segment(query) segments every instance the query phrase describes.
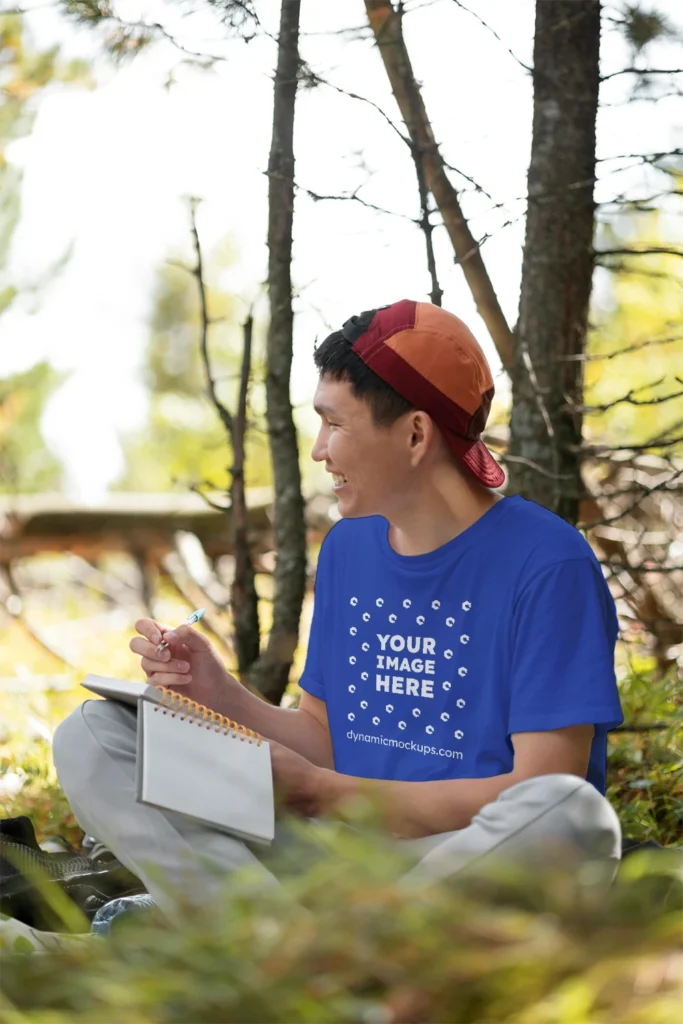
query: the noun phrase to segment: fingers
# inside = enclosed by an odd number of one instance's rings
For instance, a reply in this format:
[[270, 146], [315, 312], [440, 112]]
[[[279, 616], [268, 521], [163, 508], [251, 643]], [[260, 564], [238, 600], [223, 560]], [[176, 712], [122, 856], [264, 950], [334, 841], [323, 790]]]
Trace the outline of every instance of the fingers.
[[158, 653], [155, 645], [149, 641], [140, 637], [134, 637], [129, 643], [130, 650], [139, 655], [149, 658], [153, 658], [160, 662], [169, 661], [172, 655], [168, 648]]
[[191, 680], [189, 662], [176, 659], [168, 659], [165, 664], [156, 659], [143, 657], [141, 661], [141, 667], [148, 676], [155, 673], [174, 674], [178, 674], [182, 676], [186, 676]]
[[163, 640], [171, 645], [175, 653], [177, 649], [178, 644], [183, 645], [191, 652], [199, 653], [203, 653], [212, 649], [211, 643], [207, 637], [190, 626], [179, 626], [169, 631], [164, 630]]
[[160, 623], [153, 619], [149, 618], [142, 618], [136, 621], [135, 626], [136, 631], [142, 635], [154, 645], [159, 644], [162, 639], [162, 634], [172, 629], [170, 626]]
[[185, 645], [177, 642], [169, 647], [161, 651], [157, 651], [156, 645], [140, 636], [132, 638], [129, 644], [129, 649], [134, 653], [146, 658], [154, 660], [160, 663], [168, 663], [172, 658], [188, 660], [191, 654], [189, 648]]
[[179, 690], [186, 686], [192, 682], [192, 677], [186, 674], [182, 674], [161, 672], [155, 672], [147, 676], [148, 682], [153, 685], [166, 687], [170, 689]]

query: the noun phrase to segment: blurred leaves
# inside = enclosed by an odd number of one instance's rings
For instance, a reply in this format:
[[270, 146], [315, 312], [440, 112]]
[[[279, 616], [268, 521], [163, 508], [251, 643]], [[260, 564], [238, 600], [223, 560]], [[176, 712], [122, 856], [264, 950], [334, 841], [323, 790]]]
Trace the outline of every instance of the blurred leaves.
[[45, 361], [25, 371], [0, 380], [0, 493], [34, 493], [59, 491], [62, 479], [62, 465], [46, 446], [41, 432], [41, 419], [46, 403], [64, 378]]
[[[625, 722], [630, 726], [642, 727], [643, 732], [615, 732], [610, 735], [608, 753], [608, 797], [619, 814], [624, 834], [639, 841], [654, 840], [664, 845], [683, 845], [683, 699], [678, 672], [675, 668], [663, 677], [659, 676], [651, 660], [634, 659], [629, 672], [620, 683], [620, 692]], [[660, 722], [666, 726], [647, 731], [647, 727]]]
[[[141, 431], [126, 439], [124, 448], [128, 468], [117, 489], [148, 491], [169, 490], [176, 482], [184, 487], [210, 484], [217, 489], [227, 489], [232, 458], [229, 439], [207, 394], [207, 382], [200, 351], [201, 325], [197, 281], [181, 263], [175, 261], [158, 270], [144, 373], [151, 400], [149, 419]], [[208, 256], [206, 269], [208, 314], [210, 322], [208, 344], [212, 372], [220, 399], [231, 410], [235, 410], [242, 345], [242, 303], [221, 288], [221, 278], [234, 259], [231, 247], [224, 241]], [[259, 429], [259, 410], [263, 408], [262, 388], [257, 386], [252, 392], [246, 463], [247, 486], [261, 486], [271, 482], [270, 461], [265, 437]], [[253, 363], [258, 372], [258, 354]]]
[[320, 860], [280, 888], [270, 888], [252, 875], [232, 876], [221, 901], [199, 913], [187, 910], [180, 928], [172, 928], [153, 915], [123, 919], [108, 941], [94, 941], [71, 956], [13, 957], [3, 961], [4, 1010], [13, 1024], [49, 1021], [53, 1024], [149, 1024], [197, 1021], [207, 1024], [279, 1022], [461, 1022], [507, 1022], [519, 1024], [656, 1024], [675, 1020], [680, 998], [680, 921], [681, 882], [668, 858], [637, 859], [606, 896], [561, 873], [544, 879], [515, 871], [415, 890], [398, 882], [406, 864], [382, 842], [353, 832], [302, 826], [302, 837], [319, 844]]
[[40, 52], [33, 47], [21, 15], [0, 15], [0, 151], [0, 292], [5, 298], [4, 309], [9, 305], [11, 286], [3, 280], [11, 239], [20, 214], [19, 194], [22, 176], [8, 157], [7, 150], [11, 143], [30, 133], [37, 111], [36, 99], [49, 87], [60, 84], [73, 84], [90, 87], [93, 83], [89, 67], [81, 60], [64, 61], [60, 58], [58, 46]]
[[640, 55], [647, 46], [654, 42], [669, 39], [676, 39], [678, 35], [674, 25], [662, 12], [652, 8], [646, 8], [637, 4], [627, 4], [623, 10], [622, 28], [634, 55]]
[[[50, 88], [63, 84], [91, 87], [93, 83], [89, 67], [81, 60], [61, 60], [58, 46], [41, 51], [34, 48], [21, 15], [0, 15], [0, 185], [0, 316], [7, 311], [22, 292], [11, 278], [8, 263], [12, 240], [20, 215], [21, 172], [8, 155], [10, 144], [30, 133], [37, 111], [37, 100]], [[0, 381], [0, 492], [31, 492], [59, 489], [62, 476], [58, 460], [46, 449], [40, 428], [40, 420], [47, 401], [61, 381], [61, 377], [45, 363]], [[26, 290], [34, 292], [60, 270], [68, 257], [68, 252], [43, 274], [44, 280]]]
[[[609, 258], [609, 280], [594, 290], [592, 317], [593, 329], [590, 334], [584, 383], [586, 405], [605, 405], [636, 389], [641, 402], [681, 390], [676, 378], [683, 365], [683, 259], [667, 254], [625, 255], [617, 262]], [[602, 413], [591, 413], [586, 417], [585, 434], [587, 441], [604, 440], [614, 445], [637, 445], [662, 440], [683, 423], [683, 401], [683, 397], [667, 402], [651, 405], [620, 404]], [[600, 226], [598, 250], [672, 245], [665, 216], [657, 211], [635, 212], [626, 210], [615, 223]], [[683, 451], [681, 445], [668, 451], [671, 456]]]

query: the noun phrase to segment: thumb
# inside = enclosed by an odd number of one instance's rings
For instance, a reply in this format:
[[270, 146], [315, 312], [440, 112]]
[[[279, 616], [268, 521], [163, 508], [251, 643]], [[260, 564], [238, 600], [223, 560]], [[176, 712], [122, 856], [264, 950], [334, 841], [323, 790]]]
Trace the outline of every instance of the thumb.
[[165, 633], [163, 638], [168, 644], [180, 643], [186, 646], [191, 652], [198, 653], [206, 652], [212, 649], [211, 642], [207, 637], [190, 626], [181, 625]]

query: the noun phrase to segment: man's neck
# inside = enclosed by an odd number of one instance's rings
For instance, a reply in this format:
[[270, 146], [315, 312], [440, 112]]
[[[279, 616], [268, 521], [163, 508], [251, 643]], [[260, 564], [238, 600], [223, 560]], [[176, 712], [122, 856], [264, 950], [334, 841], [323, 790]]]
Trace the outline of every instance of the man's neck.
[[484, 515], [500, 500], [501, 496], [459, 475], [433, 480], [408, 502], [390, 515], [389, 541], [392, 548], [398, 554], [411, 556], [424, 554], [434, 551], [462, 533]]

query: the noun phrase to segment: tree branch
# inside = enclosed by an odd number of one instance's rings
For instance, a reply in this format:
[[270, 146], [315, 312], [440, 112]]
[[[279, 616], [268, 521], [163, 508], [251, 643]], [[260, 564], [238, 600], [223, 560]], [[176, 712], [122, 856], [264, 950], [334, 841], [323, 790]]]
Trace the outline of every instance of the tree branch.
[[456, 6], [476, 19], [506, 50], [516, 63], [528, 73], [533, 75], [533, 68], [523, 62], [503, 40], [497, 32], [482, 17], [459, 0], [452, 0]]
[[674, 148], [673, 150], [649, 153], [637, 153], [619, 154], [606, 157], [598, 157], [595, 163], [600, 163], [631, 159], [650, 164], [655, 163], [663, 158], [683, 155], [683, 148]]
[[645, 69], [634, 67], [627, 67], [600, 77], [600, 83], [604, 82], [623, 75], [627, 75], [631, 74], [643, 76], [652, 75], [674, 75], [683, 73], [683, 68], [657, 69], [649, 68]]
[[310, 72], [311, 83], [323, 85], [342, 95], [357, 101], [367, 104], [382, 116], [385, 121], [406, 145], [410, 146], [410, 140], [406, 137], [398, 126], [380, 106], [370, 99], [354, 92], [343, 88], [328, 81], [312, 70]]
[[619, 356], [639, 351], [645, 348], [668, 344], [683, 341], [683, 336], [678, 335], [659, 339], [652, 339], [634, 344], [621, 349], [617, 349], [606, 353], [594, 353], [596, 354], [583, 353], [565, 356], [557, 355], [556, 360], [561, 362], [570, 361], [599, 361], [610, 360]]
[[[621, 520], [639, 507], [642, 501], [654, 493], [667, 490], [669, 484], [673, 483], [683, 475], [683, 467], [665, 480], [658, 483], [649, 488], [643, 489], [635, 501], [615, 515], [597, 521], [586, 523], [583, 522], [579, 524], [579, 528], [586, 531], [593, 530], [597, 527], [607, 525]], [[629, 566], [624, 566], [625, 570]]]
[[431, 290], [430, 297], [433, 304], [440, 307], [442, 303], [443, 291], [440, 286], [437, 273], [436, 262], [433, 244], [433, 233], [434, 227], [431, 221], [429, 202], [429, 191], [426, 184], [423, 166], [418, 149], [411, 144], [411, 151], [417, 179], [421, 210], [420, 226], [425, 238], [427, 264], [431, 282]]
[[[650, 384], [631, 389], [627, 394], [611, 402], [596, 406], [567, 404], [564, 408], [568, 411], [587, 413], [603, 413], [621, 404], [627, 404], [637, 406], [648, 406], [661, 404], [677, 398], [683, 397], [683, 390], [668, 395], [640, 400], [633, 397], [637, 393], [650, 387], [655, 387], [662, 383], [667, 377], [663, 377], [659, 380]], [[681, 378], [675, 377], [676, 382], [683, 383]]]
[[421, 161], [426, 185], [431, 192], [440, 211], [457, 259], [460, 264], [477, 308], [497, 349], [503, 365], [510, 370], [514, 357], [514, 339], [476, 242], [461, 208], [456, 190], [449, 178], [426, 111], [419, 86], [416, 80], [402, 32], [401, 19], [390, 0], [365, 0], [366, 11], [394, 95], [413, 146]]
[[196, 223], [196, 211], [198, 200], [190, 199], [189, 204], [190, 212], [191, 230], [196, 260], [195, 268], [190, 271], [196, 279], [199, 294], [201, 323], [200, 328], [200, 347], [207, 378], [208, 393], [232, 442], [234, 443], [234, 423], [231, 414], [218, 397], [215, 382], [212, 375], [208, 347], [208, 329], [210, 325], [208, 313], [206, 287], [204, 279], [202, 251]]
[[295, 187], [297, 191], [302, 192], [315, 202], [324, 201], [351, 201], [356, 202], [368, 209], [387, 215], [403, 219], [408, 220], [412, 223], [419, 225], [420, 221], [413, 217], [399, 212], [386, 209], [363, 199], [357, 194], [357, 190], [350, 194], [334, 195], [325, 195], [317, 193], [296, 183]]
[[594, 255], [596, 259], [606, 256], [630, 256], [653, 255], [669, 255], [683, 258], [683, 250], [674, 247], [660, 246], [649, 246], [651, 247], [627, 248], [620, 248], [601, 250], [595, 250]]

